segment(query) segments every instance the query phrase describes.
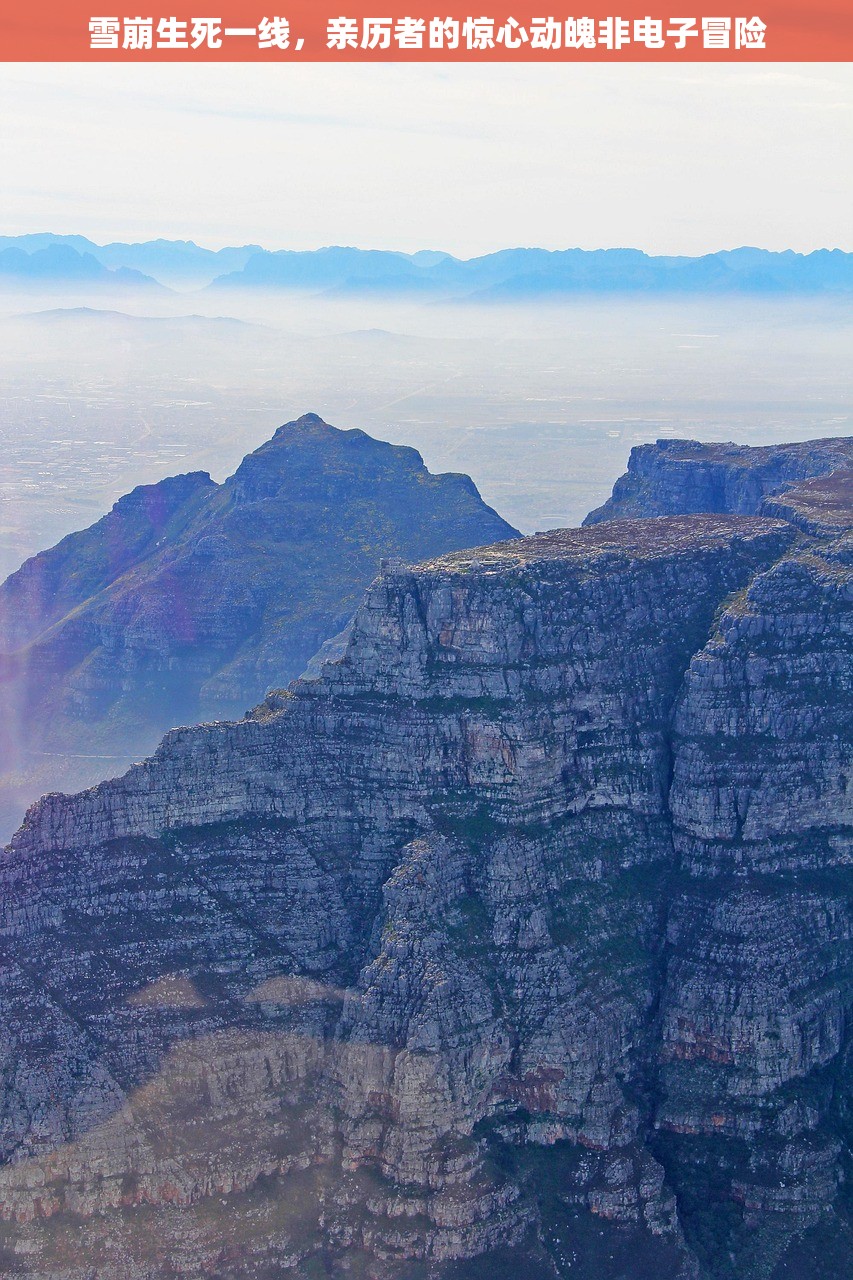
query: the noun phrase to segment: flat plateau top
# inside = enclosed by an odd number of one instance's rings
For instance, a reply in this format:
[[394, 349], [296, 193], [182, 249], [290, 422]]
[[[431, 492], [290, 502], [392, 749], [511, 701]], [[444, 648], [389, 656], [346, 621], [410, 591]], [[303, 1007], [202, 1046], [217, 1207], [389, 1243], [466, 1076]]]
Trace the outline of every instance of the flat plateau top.
[[837, 454], [840, 462], [846, 458], [853, 462], [853, 437], [826, 437], [810, 440], [768, 445], [747, 445], [730, 442], [704, 442], [688, 439], [668, 438], [640, 447], [636, 452], [658, 453], [668, 461], [723, 463], [751, 468], [764, 462], [786, 458], [810, 458], [817, 454]]
[[417, 572], [458, 572], [495, 571], [538, 562], [566, 561], [578, 564], [615, 556], [627, 560], [656, 559], [678, 554], [714, 549], [737, 541], [750, 542], [792, 533], [790, 526], [782, 520], [759, 517], [711, 514], [687, 515], [611, 521], [588, 527], [546, 531], [528, 537], [450, 553], [423, 562], [412, 568]]

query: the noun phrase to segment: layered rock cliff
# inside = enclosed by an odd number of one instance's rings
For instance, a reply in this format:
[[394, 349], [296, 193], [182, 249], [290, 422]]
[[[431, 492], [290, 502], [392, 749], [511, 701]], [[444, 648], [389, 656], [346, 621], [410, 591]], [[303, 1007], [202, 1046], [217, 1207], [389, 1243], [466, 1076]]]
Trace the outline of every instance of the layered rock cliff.
[[264, 702], [244, 720], [171, 732], [150, 761], [77, 797], [45, 796], [0, 862], [0, 1144], [0, 1269], [33, 1277], [363, 1276], [381, 1280], [494, 1276], [786, 1280], [848, 1275], [851, 1046], [850, 486], [839, 476], [786, 499], [784, 518], [715, 515], [613, 522], [385, 570], [359, 607], [343, 658]]
[[809, 478], [818, 477], [853, 465], [853, 439], [841, 437], [767, 446], [749, 446], [730, 443], [701, 443], [693, 440], [663, 439], [631, 449], [627, 472], [616, 481], [610, 500], [586, 516], [584, 526], [608, 520], [706, 512], [741, 514], [758, 514], [764, 497], [781, 492]]
[[0, 684], [5, 712], [0, 734], [0, 836], [6, 839], [20, 822], [26, 804], [48, 789], [84, 786], [148, 753], [170, 726], [209, 717], [241, 715], [275, 684], [297, 677], [322, 643], [342, 630], [384, 557], [414, 559], [514, 536], [517, 532], [483, 503], [468, 476], [429, 474], [416, 451], [376, 441], [359, 430], [339, 431], [312, 414], [285, 425], [219, 486], [204, 473], [175, 477], [125, 495], [102, 521], [28, 561], [0, 587]]

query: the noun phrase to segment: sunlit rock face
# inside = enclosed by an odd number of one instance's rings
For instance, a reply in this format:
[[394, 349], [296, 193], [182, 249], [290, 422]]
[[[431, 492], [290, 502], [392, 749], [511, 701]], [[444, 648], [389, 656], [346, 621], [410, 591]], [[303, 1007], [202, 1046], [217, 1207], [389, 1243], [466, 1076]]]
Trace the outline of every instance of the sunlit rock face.
[[46, 791], [86, 786], [151, 752], [166, 729], [179, 724], [240, 715], [273, 688], [300, 675], [317, 649], [345, 626], [385, 557], [414, 559], [515, 536], [517, 532], [484, 503], [467, 475], [429, 473], [415, 450], [376, 441], [360, 430], [338, 430], [311, 413], [283, 426], [220, 486], [200, 471], [139, 488], [120, 499], [103, 520], [27, 561], [0, 586], [0, 688], [5, 712], [0, 730], [0, 836], [4, 841], [20, 823], [27, 804]]
[[765, 497], [781, 493], [813, 477], [819, 477], [853, 466], [853, 439], [838, 437], [779, 445], [749, 446], [726, 443], [701, 443], [693, 440], [665, 439], [632, 448], [627, 472], [616, 481], [610, 500], [586, 516], [585, 526], [615, 519], [628, 519], [694, 513], [759, 514]]
[[35, 806], [1, 862], [0, 1260], [9, 1273], [40, 1277], [268, 1276], [464, 1280], [487, 1276], [808, 1280], [848, 1274], [850, 1238], [843, 1181], [850, 1141], [850, 495], [836, 475], [767, 516], [699, 515], [605, 523], [387, 568], [364, 595], [341, 658], [266, 700], [244, 720], [172, 732], [149, 761], [79, 796], [47, 796]]

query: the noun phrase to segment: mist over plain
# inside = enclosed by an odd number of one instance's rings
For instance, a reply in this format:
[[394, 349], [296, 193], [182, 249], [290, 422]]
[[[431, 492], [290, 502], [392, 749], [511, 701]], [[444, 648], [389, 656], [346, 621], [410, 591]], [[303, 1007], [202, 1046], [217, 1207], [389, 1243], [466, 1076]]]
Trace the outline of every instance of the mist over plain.
[[28, 556], [100, 517], [124, 491], [169, 475], [203, 468], [220, 481], [284, 421], [311, 409], [339, 427], [360, 427], [375, 436], [416, 447], [432, 471], [467, 471], [487, 501], [524, 532], [576, 524], [607, 496], [633, 445], [667, 436], [759, 444], [850, 433], [850, 304], [844, 297], [593, 297], [514, 303], [433, 302], [369, 294], [353, 298], [269, 290], [115, 291], [48, 286], [0, 294], [0, 444], [0, 577], [12, 571]]

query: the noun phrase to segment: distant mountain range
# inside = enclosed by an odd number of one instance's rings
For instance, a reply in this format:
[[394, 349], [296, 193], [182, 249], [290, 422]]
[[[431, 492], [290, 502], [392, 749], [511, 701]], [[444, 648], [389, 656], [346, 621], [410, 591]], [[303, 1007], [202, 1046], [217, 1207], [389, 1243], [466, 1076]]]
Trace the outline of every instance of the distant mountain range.
[[378, 441], [359, 430], [336, 430], [311, 413], [284, 425], [220, 486], [200, 471], [134, 489], [97, 523], [27, 561], [0, 586], [0, 692], [5, 710], [0, 730], [0, 823], [14, 830], [26, 804], [46, 789], [86, 785], [110, 769], [152, 750], [166, 728], [202, 719], [239, 716], [269, 690], [299, 676], [321, 645], [343, 629], [385, 556], [414, 561], [453, 550], [517, 536], [517, 531], [485, 504], [468, 475], [430, 473], [415, 450]]
[[[132, 244], [119, 242], [99, 245], [82, 236], [39, 233], [19, 236], [0, 236], [0, 274], [25, 273], [19, 259], [17, 269], [6, 265], [6, 251], [14, 250], [31, 258], [30, 274], [34, 275], [48, 266], [51, 260], [45, 256], [46, 251], [62, 250], [62, 258], [55, 259], [56, 273], [67, 278], [76, 271], [95, 273], [88, 260], [93, 260], [103, 270], [118, 273], [132, 272], [171, 288], [196, 288], [204, 286], [220, 274], [241, 269], [253, 254], [263, 252], [259, 246], [252, 245], [212, 251], [188, 241], [157, 240]], [[75, 261], [84, 258], [83, 268]], [[124, 282], [130, 283], [129, 277], [123, 275]]]
[[348, 295], [384, 293], [485, 302], [585, 294], [842, 294], [853, 292], [853, 255], [834, 248], [803, 254], [746, 247], [698, 256], [653, 256], [631, 248], [551, 251], [537, 248], [512, 248], [465, 260], [437, 251], [406, 253], [335, 246], [309, 251], [269, 251], [253, 244], [212, 251], [188, 241], [157, 240], [135, 244], [117, 242], [100, 246], [83, 237], [39, 234], [0, 238], [0, 281], [88, 281], [136, 287], [281, 289]]
[[51, 243], [44, 246], [27, 250], [13, 244], [0, 247], [0, 284], [9, 283], [19, 285], [49, 285], [55, 283], [77, 283], [87, 286], [116, 286], [132, 289], [142, 287], [161, 291], [164, 287], [152, 277], [130, 267], [120, 266], [111, 270], [89, 252], [81, 252], [67, 244]]
[[285, 252], [253, 254], [243, 268], [212, 281], [212, 288], [247, 287], [306, 288], [346, 293], [373, 292], [413, 293], [485, 301], [498, 301], [576, 293], [806, 293], [845, 292], [853, 289], [853, 254], [824, 250], [807, 255], [745, 248], [698, 257], [653, 257], [634, 249], [548, 251], [540, 249], [509, 249], [465, 261], [445, 255], [412, 255], [334, 247], [309, 253]]

